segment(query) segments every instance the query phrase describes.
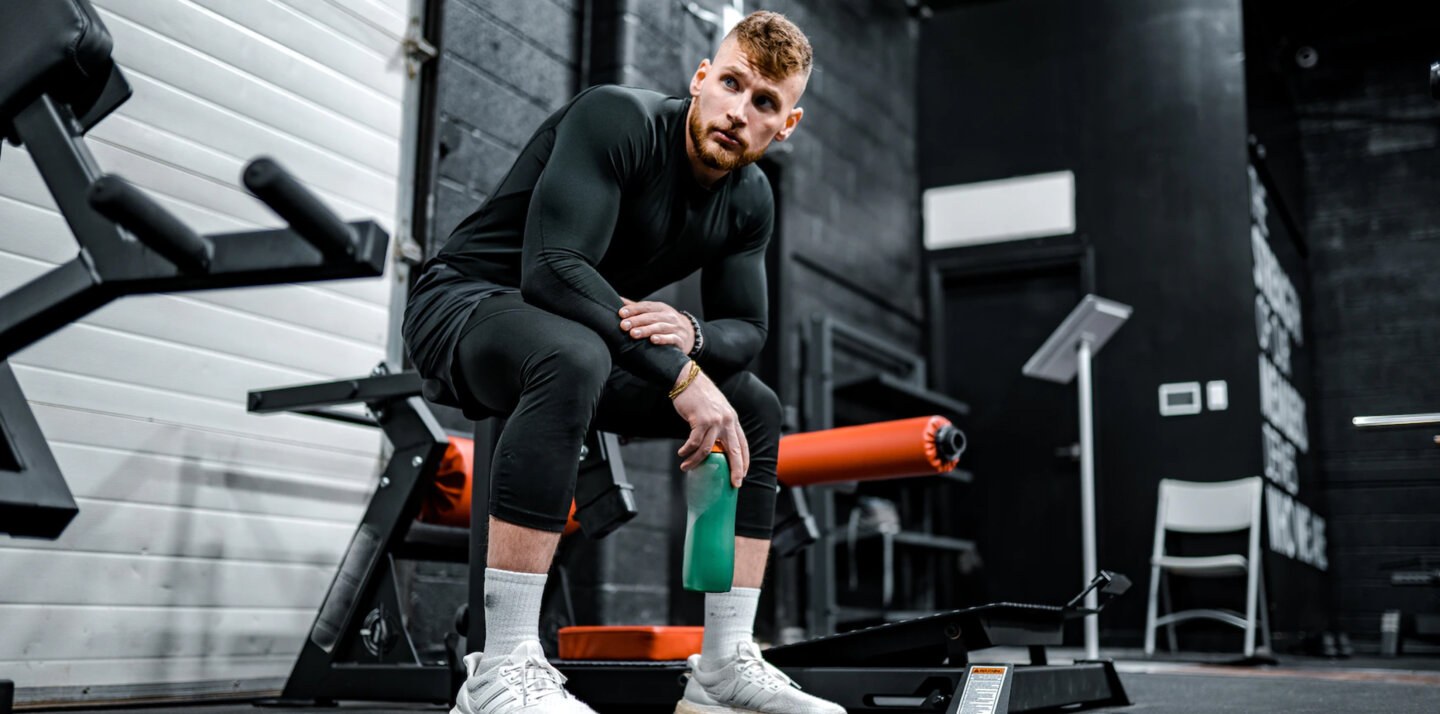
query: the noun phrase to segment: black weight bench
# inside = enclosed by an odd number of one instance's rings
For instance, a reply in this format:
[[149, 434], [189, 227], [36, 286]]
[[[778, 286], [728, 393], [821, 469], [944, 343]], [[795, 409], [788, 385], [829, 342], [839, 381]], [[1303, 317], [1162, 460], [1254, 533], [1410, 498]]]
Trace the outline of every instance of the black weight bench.
[[[290, 412], [382, 429], [393, 451], [279, 698], [262, 703], [280, 706], [330, 704], [338, 700], [450, 702], [464, 680], [460, 633], [468, 631], [469, 642], [483, 642], [483, 618], [460, 618], [455, 631], [446, 635], [444, 663], [427, 662], [405, 629], [403, 599], [396, 574], [397, 559], [469, 563], [470, 602], [483, 597], [487, 529], [451, 527], [417, 521], [427, 486], [433, 482], [449, 441], [426, 403], [454, 404], [434, 381], [422, 380], [414, 371], [390, 375], [382, 364], [368, 377], [250, 392], [247, 407], [251, 413]], [[576, 518], [587, 537], [601, 538], [638, 515], [634, 497], [618, 453], [618, 436], [593, 430], [586, 438], [575, 488]], [[502, 426], [497, 416], [470, 412], [466, 416], [477, 420], [470, 520], [484, 524], [488, 514], [488, 456]], [[364, 404], [365, 417], [337, 407]]]
[[[380, 427], [394, 450], [280, 697], [261, 704], [277, 706], [332, 705], [340, 700], [449, 702], [464, 682], [459, 632], [483, 642], [483, 618], [457, 617], [456, 631], [446, 635], [445, 663], [425, 662], [405, 629], [403, 599], [394, 571], [397, 558], [470, 563], [470, 602], [482, 602], [486, 529], [436, 526], [416, 521], [426, 484], [431, 482], [449, 441], [419, 395], [446, 398], [412, 372], [390, 375], [379, 367], [371, 377], [252, 392], [247, 406], [252, 413], [284, 411]], [[1096, 613], [1131, 584], [1124, 576], [1103, 570], [1087, 589], [1065, 606], [1000, 603], [957, 610], [769, 649], [765, 657], [806, 688], [855, 712], [960, 712], [966, 699], [996, 695], [996, 713], [1043, 710], [1063, 706], [1123, 705], [1129, 702], [1112, 662], [1102, 660], [1050, 665], [1045, 648], [1062, 644], [1065, 622]], [[558, 661], [572, 691], [600, 712], [670, 712], [683, 690], [684, 662]], [[594, 431], [587, 438], [576, 484], [576, 519], [589, 537], [602, 537], [635, 516], [634, 502], [620, 462], [616, 436]], [[472, 524], [487, 517], [488, 454], [501, 427], [491, 418], [477, 422], [471, 504]], [[997, 646], [1029, 648], [1028, 665], [986, 665], [972, 661], [973, 653]], [[1079, 606], [1086, 592], [1097, 587], [1105, 600], [1095, 611]], [[336, 410], [337, 405], [364, 403], [367, 416]]]
[[[1086, 589], [1064, 606], [998, 603], [944, 612], [766, 649], [764, 657], [808, 691], [840, 704], [850, 713], [944, 712], [954, 714], [983, 711], [997, 714], [1126, 705], [1130, 702], [1111, 660], [1081, 660], [1068, 664], [1050, 664], [1046, 647], [1062, 645], [1065, 622], [1097, 613], [1131, 586], [1124, 575], [1102, 570]], [[658, 714], [671, 711], [683, 692], [686, 662], [565, 661], [556, 664], [568, 680], [566, 688], [601, 713]], [[975, 655], [993, 647], [1028, 648], [1029, 664], [985, 663]], [[1104, 599], [1095, 610], [1079, 606], [1086, 593], [1097, 588]]]

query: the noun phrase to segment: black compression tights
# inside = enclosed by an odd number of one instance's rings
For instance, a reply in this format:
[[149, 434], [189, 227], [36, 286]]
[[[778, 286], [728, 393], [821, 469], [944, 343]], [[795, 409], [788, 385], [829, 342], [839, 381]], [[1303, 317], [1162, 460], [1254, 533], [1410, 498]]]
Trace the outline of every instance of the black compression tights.
[[[524, 303], [518, 294], [502, 294], [482, 300], [466, 326], [456, 351], [457, 386], [492, 411], [510, 415], [496, 447], [491, 468], [490, 514], [504, 521], [549, 532], [562, 532], [569, 512], [583, 439], [590, 428], [628, 436], [684, 439], [691, 433], [688, 424], [676, 413], [666, 391], [612, 365], [608, 347], [591, 328]], [[727, 375], [710, 375], [737, 412], [750, 448], [750, 469], [737, 497], [736, 534], [766, 540], [772, 532], [781, 405], [772, 390], [748, 371]]]

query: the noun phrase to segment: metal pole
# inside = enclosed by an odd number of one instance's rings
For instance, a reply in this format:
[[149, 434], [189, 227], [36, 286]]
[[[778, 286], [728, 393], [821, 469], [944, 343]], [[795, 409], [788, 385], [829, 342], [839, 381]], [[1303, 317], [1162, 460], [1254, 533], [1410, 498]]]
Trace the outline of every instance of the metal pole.
[[[1082, 544], [1083, 570], [1082, 587], [1087, 587], [1097, 573], [1096, 554], [1095, 497], [1092, 387], [1091, 374], [1092, 352], [1089, 339], [1082, 339], [1077, 354], [1077, 370], [1079, 393], [1079, 413], [1081, 470]], [[1085, 616], [1084, 629], [1086, 655], [1088, 659], [1098, 659], [1098, 615], [1093, 614]], [[1092, 588], [1085, 596], [1084, 607], [1092, 609], [1098, 606], [1098, 593]]]

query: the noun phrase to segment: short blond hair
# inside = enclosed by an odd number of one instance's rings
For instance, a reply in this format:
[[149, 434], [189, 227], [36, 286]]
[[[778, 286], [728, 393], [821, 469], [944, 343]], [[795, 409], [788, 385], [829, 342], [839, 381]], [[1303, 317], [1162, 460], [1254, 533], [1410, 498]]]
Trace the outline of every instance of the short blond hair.
[[805, 34], [792, 22], [782, 14], [769, 11], [757, 11], [744, 18], [730, 31], [725, 40], [735, 39], [750, 61], [759, 72], [772, 80], [781, 81], [797, 73], [808, 78], [812, 64], [812, 48]]

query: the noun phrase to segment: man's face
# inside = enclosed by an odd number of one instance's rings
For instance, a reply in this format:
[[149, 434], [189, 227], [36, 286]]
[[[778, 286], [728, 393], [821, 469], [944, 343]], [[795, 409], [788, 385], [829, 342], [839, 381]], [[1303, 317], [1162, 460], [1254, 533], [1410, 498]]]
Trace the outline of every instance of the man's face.
[[765, 76], [755, 69], [737, 42], [732, 38], [722, 43], [712, 64], [704, 60], [692, 79], [691, 94], [694, 98], [688, 119], [690, 145], [698, 159], [708, 168], [719, 171], [730, 171], [754, 162], [762, 156], [772, 140], [784, 140], [792, 133], [803, 112], [795, 104], [805, 87], [806, 78], [798, 73], [779, 81]]

